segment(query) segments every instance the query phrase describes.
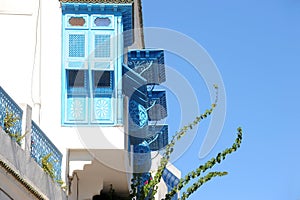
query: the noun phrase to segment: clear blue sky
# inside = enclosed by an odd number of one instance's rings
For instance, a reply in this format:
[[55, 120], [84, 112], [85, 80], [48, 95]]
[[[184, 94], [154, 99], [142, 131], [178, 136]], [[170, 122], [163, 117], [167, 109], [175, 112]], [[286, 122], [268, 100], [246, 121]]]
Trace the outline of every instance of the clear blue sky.
[[[198, 156], [200, 146], [204, 137], [209, 121], [204, 123], [193, 143], [183, 155], [175, 164], [184, 174], [212, 157], [218, 152], [230, 146], [235, 138], [236, 127], [242, 126], [244, 130], [244, 138], [241, 149], [227, 158], [216, 170], [224, 170], [230, 172], [227, 176], [214, 179], [192, 195], [191, 199], [224, 200], [251, 200], [255, 199], [274, 200], [300, 200], [300, 106], [299, 102], [300, 96], [300, 0], [249, 0], [207, 1], [197, 0], [177, 1], [143, 0], [144, 27], [159, 27], [172, 29], [187, 35], [204, 47], [216, 64], [223, 79], [227, 97], [227, 111], [225, 125], [219, 141], [210, 154], [204, 159], [200, 160]], [[209, 96], [203, 82], [189, 78], [190, 81], [203, 100], [204, 107], [209, 105]], [[167, 54], [165, 63], [178, 68], [179, 64], [184, 70], [185, 61], [177, 61]], [[168, 119], [171, 132], [177, 128], [176, 119]], [[168, 108], [170, 113], [177, 112], [176, 102], [171, 101]]]

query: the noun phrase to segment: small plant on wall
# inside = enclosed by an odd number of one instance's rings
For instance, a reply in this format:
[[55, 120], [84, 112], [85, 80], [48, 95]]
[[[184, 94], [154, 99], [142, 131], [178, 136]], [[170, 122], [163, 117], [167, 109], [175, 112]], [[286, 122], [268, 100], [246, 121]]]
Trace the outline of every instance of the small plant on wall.
[[50, 161], [50, 157], [52, 156], [52, 153], [50, 153], [46, 154], [46, 155], [42, 157], [41, 162], [43, 170], [51, 177], [53, 181], [57, 182], [62, 188], [62, 189], [66, 189], [66, 186], [65, 186], [63, 181], [62, 180], [57, 178], [55, 174], [54, 165], [53, 167], [54, 163]]
[[28, 133], [26, 133], [23, 135], [22, 136], [20, 132], [13, 132], [12, 129], [17, 125], [15, 124], [19, 123], [20, 119], [19, 117], [15, 116], [15, 114], [7, 108], [6, 109], [5, 116], [3, 122], [3, 130], [15, 141], [20, 145], [22, 140], [25, 136]]

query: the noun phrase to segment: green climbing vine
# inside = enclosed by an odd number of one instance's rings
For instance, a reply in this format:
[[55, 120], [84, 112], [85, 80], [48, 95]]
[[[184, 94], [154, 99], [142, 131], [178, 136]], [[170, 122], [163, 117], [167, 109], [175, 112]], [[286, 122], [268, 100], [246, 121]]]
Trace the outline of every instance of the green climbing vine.
[[[183, 137], [188, 131], [192, 129], [196, 126], [204, 119], [208, 118], [213, 112], [217, 105], [218, 97], [218, 86], [214, 84], [214, 88], [216, 91], [216, 97], [215, 102], [211, 105], [210, 109], [206, 110], [203, 114], [195, 118], [193, 122], [185, 126], [175, 133], [168, 145], [166, 147], [160, 162], [160, 164], [155, 175], [153, 179], [151, 177], [147, 182], [147, 184], [141, 184], [141, 177], [139, 174], [135, 174], [132, 180], [131, 191], [129, 199], [144, 200], [154, 200], [154, 197], [158, 190], [158, 184], [161, 180], [163, 172], [165, 169], [170, 159], [170, 156], [174, 150], [175, 143]], [[221, 163], [226, 157], [228, 155], [236, 151], [240, 147], [242, 140], [242, 128], [239, 127], [237, 130], [238, 131], [236, 139], [232, 146], [217, 154], [218, 155], [205, 163], [206, 164], [201, 165], [196, 169], [188, 173], [185, 177], [181, 178], [177, 186], [176, 186], [161, 200], [169, 200], [191, 182], [192, 180], [197, 179], [193, 184], [184, 191], [179, 199], [184, 200], [186, 199], [204, 184], [209, 181], [216, 177], [224, 176], [228, 174], [227, 172], [220, 172], [218, 171], [210, 172], [203, 176], [201, 176], [203, 173], [212, 168], [217, 164]], [[138, 189], [142, 185], [142, 189], [138, 190]]]

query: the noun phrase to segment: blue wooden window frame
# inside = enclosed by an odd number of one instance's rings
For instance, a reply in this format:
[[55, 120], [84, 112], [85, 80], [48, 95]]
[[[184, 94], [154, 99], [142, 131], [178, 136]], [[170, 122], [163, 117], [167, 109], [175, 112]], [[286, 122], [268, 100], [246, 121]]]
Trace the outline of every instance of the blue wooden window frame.
[[[116, 45], [115, 39], [117, 34], [117, 18], [113, 15], [97, 15], [75, 14], [67, 14], [63, 16], [63, 27], [62, 72], [62, 125], [68, 126], [79, 125], [114, 125], [120, 122], [115, 113], [117, 109], [116, 91], [114, 90], [118, 81], [118, 73], [121, 73], [121, 69], [116, 70], [117, 62], [121, 59], [116, 59], [117, 52], [123, 52], [123, 49], [116, 49], [121, 45]], [[104, 19], [109, 19], [111, 23], [107, 24], [101, 24], [97, 27], [93, 21], [100, 17]], [[73, 20], [76, 26], [72, 26], [69, 20]]]

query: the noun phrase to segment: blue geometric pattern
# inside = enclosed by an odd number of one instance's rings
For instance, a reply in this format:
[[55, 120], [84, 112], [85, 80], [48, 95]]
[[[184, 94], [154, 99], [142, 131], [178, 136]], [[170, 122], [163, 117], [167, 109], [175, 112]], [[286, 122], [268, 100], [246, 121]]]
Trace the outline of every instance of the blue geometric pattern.
[[95, 53], [95, 58], [110, 58], [111, 56], [111, 52], [110, 54], [111, 48], [111, 44], [110, 37], [112, 36], [105, 34], [107, 35], [101, 34], [97, 34], [99, 35], [95, 35]]
[[85, 35], [83, 34], [69, 34], [69, 57], [85, 57]]
[[133, 126], [141, 128], [147, 125], [148, 123], [148, 116], [147, 111], [142, 105], [138, 103], [134, 100], [130, 100], [129, 103], [129, 122], [131, 122], [130, 125]]
[[112, 116], [112, 101], [111, 97], [94, 97], [94, 107], [93, 105], [94, 111], [94, 120], [103, 121], [110, 121]]
[[11, 112], [15, 115], [14, 116], [18, 118], [19, 119], [15, 124], [14, 126], [9, 129], [10, 133], [17, 134], [21, 135], [21, 131], [22, 119], [23, 112], [22, 110], [8, 94], [3, 90], [1, 86], [0, 87], [0, 125], [3, 129], [4, 127], [4, 119], [6, 115], [6, 111]]
[[49, 160], [53, 165], [55, 177], [57, 181], [61, 179], [61, 170], [62, 158], [62, 154], [50, 140], [45, 134], [37, 125], [33, 120], [31, 130], [32, 130], [31, 137], [31, 156], [41, 167], [42, 165], [41, 161], [43, 157], [50, 153], [51, 153]]
[[71, 97], [67, 98], [67, 120], [70, 121], [87, 121], [86, 108], [86, 98], [84, 97]]

